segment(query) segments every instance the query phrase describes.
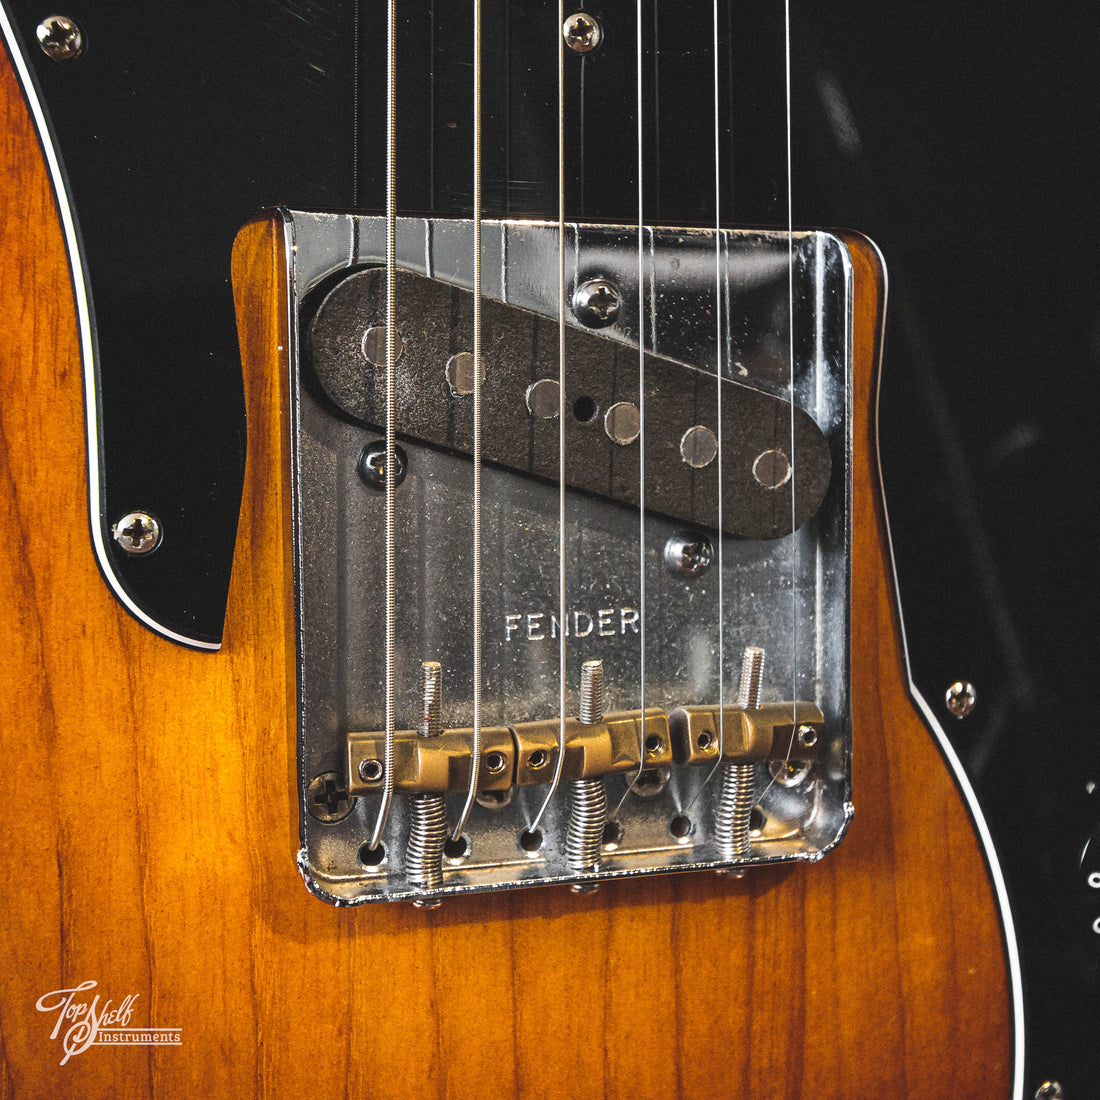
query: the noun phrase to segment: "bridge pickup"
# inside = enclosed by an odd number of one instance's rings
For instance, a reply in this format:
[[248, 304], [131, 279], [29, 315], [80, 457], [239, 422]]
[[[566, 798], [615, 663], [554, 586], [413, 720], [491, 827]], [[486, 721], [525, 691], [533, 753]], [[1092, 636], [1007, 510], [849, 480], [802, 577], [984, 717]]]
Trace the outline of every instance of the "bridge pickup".
[[[722, 526], [729, 536], [767, 540], [791, 533], [792, 493], [796, 528], [817, 513], [830, 482], [832, 464], [827, 440], [811, 416], [759, 389], [722, 380]], [[406, 271], [397, 271], [395, 293], [397, 342], [395, 416], [399, 436], [465, 455], [473, 450], [472, 292]], [[514, 471], [555, 482], [559, 475], [558, 409], [559, 339], [557, 319], [483, 298], [481, 421], [483, 458]], [[567, 325], [565, 343], [565, 480], [570, 487], [631, 506], [639, 503], [639, 434], [638, 353], [622, 343]], [[645, 355], [645, 500], [649, 511], [713, 531], [719, 527], [718, 381], [715, 375], [662, 355]], [[322, 299], [307, 329], [306, 356], [321, 387], [345, 415], [378, 429], [386, 420], [385, 269], [368, 267], [344, 276]]]

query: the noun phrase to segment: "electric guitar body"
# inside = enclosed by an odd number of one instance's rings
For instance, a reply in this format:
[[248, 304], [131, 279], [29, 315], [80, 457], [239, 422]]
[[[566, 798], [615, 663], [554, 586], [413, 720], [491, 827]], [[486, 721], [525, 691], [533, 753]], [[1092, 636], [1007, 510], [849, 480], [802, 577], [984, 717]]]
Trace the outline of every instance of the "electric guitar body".
[[[876, 386], [887, 284], [876, 249], [856, 234], [840, 235], [852, 260], [851, 495], [851, 787], [854, 816], [844, 839], [820, 861], [752, 867], [742, 878], [705, 872], [624, 878], [582, 895], [561, 886], [451, 897], [436, 911], [395, 903], [334, 908], [309, 894], [296, 864], [299, 817], [290, 386], [286, 235], [279, 217], [257, 217], [240, 232], [231, 259], [245, 386], [249, 447], [222, 648], [203, 653], [160, 638], [130, 615], [104, 584], [90, 545], [80, 329], [54, 191], [19, 83], [9, 64], [2, 69], [2, 371], [3, 686], [0, 989], [0, 1097], [438, 1096], [851, 1098], [1008, 1097], [1014, 1092], [1015, 1034], [1001, 912], [976, 827], [944, 756], [908, 698], [875, 460]], [[99, 997], [100, 1034], [82, 1048], [74, 1007]], [[169, 1036], [162, 1041], [128, 1041], [135, 1027]]]

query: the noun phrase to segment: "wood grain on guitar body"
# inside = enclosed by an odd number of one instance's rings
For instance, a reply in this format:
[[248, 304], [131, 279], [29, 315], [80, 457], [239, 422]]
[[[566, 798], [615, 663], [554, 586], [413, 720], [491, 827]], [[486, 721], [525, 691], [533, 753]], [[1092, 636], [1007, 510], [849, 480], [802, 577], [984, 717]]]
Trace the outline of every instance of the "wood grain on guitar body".
[[[469, 272], [461, 258], [472, 223], [452, 210], [400, 219], [396, 266], [416, 303], [400, 320], [409, 426], [398, 420], [403, 484], [394, 487], [400, 614], [388, 745], [381, 592], [387, 482], [397, 463], [369, 446], [386, 429], [370, 372], [385, 368], [385, 305], [386, 219], [282, 210], [253, 217], [223, 249], [235, 305], [248, 425], [247, 463], [221, 649], [205, 653], [159, 637], [104, 584], [89, 535], [85, 405], [89, 341], [72, 292], [72, 238], [27, 98], [28, 68], [15, 51], [0, 71], [3, 520], [3, 900], [6, 921], [0, 949], [0, 1097], [440, 1096], [607, 1097], [1009, 1097], [1015, 1087], [1011, 992], [997, 903], [978, 837], [950, 769], [907, 698], [875, 466], [874, 409], [886, 288], [879, 252], [858, 233], [657, 229], [590, 217], [568, 228], [568, 271], [558, 272], [553, 212], [484, 215], [484, 378], [471, 354]], [[495, 438], [484, 472], [482, 694], [476, 709], [469, 684], [471, 402], [476, 388]], [[597, 330], [569, 318], [570, 374], [558, 373], [561, 292], [598, 275], [622, 297], [618, 318]], [[464, 807], [475, 759], [482, 769], [466, 828], [444, 847]], [[558, 15], [533, 3], [552, 56], [558, 51]], [[361, 294], [345, 312], [377, 311], [345, 330], [335, 300]], [[349, 339], [368, 380], [345, 389]], [[723, 470], [736, 503], [727, 517], [715, 493]], [[566, 538], [568, 592], [558, 592], [560, 538]], [[9, 52], [35, 23], [9, 28]], [[559, 525], [561, 471], [570, 518]]]

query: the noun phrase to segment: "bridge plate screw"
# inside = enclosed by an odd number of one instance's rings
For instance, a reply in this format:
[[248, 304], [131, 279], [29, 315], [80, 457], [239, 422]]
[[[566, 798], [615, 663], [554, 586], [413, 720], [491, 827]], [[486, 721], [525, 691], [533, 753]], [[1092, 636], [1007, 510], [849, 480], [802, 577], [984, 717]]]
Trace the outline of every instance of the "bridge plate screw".
[[600, 42], [602, 35], [599, 23], [590, 14], [579, 12], [568, 16], [563, 25], [563, 37], [569, 48], [578, 53], [584, 53], [591, 52]]
[[685, 576], [694, 577], [704, 573], [710, 566], [714, 557], [713, 547], [709, 539], [703, 535], [681, 533], [672, 536], [666, 542], [663, 555], [665, 563], [670, 569]]
[[160, 524], [153, 516], [144, 512], [135, 511], [126, 514], [112, 527], [112, 534], [121, 549], [132, 555], [144, 555], [153, 551], [160, 543], [162, 534]]
[[1041, 1084], [1035, 1093], [1035, 1100], [1064, 1100], [1064, 1090], [1058, 1081], [1047, 1081]]
[[36, 27], [36, 37], [43, 52], [53, 60], [62, 61], [73, 60], [84, 51], [84, 42], [82, 33], [77, 25], [68, 17], [61, 15], [49, 15]]
[[324, 824], [334, 824], [347, 817], [354, 805], [355, 799], [348, 795], [347, 786], [340, 775], [334, 772], [326, 772], [315, 777], [310, 783], [307, 789], [306, 801], [308, 811], [314, 819]]
[[[384, 490], [386, 481], [385, 472], [386, 445], [384, 441], [378, 441], [365, 446], [362, 450], [358, 459], [356, 468], [360, 478], [365, 484], [374, 489]], [[400, 486], [404, 480], [408, 469], [408, 460], [405, 452], [400, 446], [394, 445], [394, 486]]]
[[972, 684], [966, 681], [956, 681], [947, 690], [945, 694], [945, 702], [948, 710], [956, 719], [962, 719], [968, 716], [974, 708], [977, 699], [976, 692]]
[[614, 285], [604, 279], [592, 279], [581, 284], [574, 293], [572, 300], [572, 308], [579, 322], [589, 328], [601, 328], [613, 324], [617, 318], [621, 307], [621, 295]]

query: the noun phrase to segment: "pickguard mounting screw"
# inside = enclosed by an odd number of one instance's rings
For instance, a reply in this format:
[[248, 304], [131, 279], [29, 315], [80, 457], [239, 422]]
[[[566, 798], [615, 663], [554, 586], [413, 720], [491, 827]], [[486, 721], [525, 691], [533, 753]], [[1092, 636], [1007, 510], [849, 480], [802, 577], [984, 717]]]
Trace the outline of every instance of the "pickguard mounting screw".
[[61, 15], [50, 15], [40, 22], [36, 29], [36, 36], [41, 49], [51, 59], [59, 61], [68, 61], [80, 56], [84, 49], [83, 35], [79, 27], [68, 17]]
[[977, 698], [975, 689], [969, 681], [956, 681], [947, 690], [945, 694], [945, 701], [948, 711], [956, 718], [960, 720], [967, 717], [973, 710], [976, 704]]
[[149, 554], [159, 546], [162, 535], [160, 523], [151, 515], [138, 510], [127, 514], [115, 523], [111, 533], [121, 549], [129, 554], [137, 556]]
[[1035, 1100], [1064, 1100], [1065, 1095], [1063, 1088], [1059, 1082], [1049, 1080], [1042, 1083], [1035, 1092]]
[[580, 323], [589, 328], [601, 328], [613, 324], [617, 318], [621, 307], [621, 296], [617, 288], [607, 280], [599, 279], [591, 279], [578, 286], [573, 295], [572, 306], [575, 315]]
[[592, 16], [584, 12], [578, 12], [568, 16], [563, 25], [563, 37], [569, 48], [578, 53], [587, 53], [592, 51], [600, 42], [602, 34], [598, 21]]

